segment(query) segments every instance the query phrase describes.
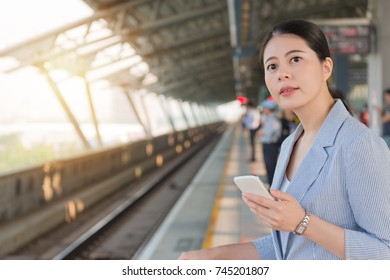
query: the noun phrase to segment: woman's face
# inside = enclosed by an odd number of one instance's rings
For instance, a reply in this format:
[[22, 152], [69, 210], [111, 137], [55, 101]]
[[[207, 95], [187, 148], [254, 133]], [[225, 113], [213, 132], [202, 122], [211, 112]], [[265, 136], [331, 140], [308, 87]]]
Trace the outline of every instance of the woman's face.
[[328, 92], [326, 81], [330, 76], [332, 68], [332, 61], [328, 57], [325, 61], [321, 62], [314, 51], [310, 48], [302, 38], [292, 34], [281, 34], [273, 37], [268, 43], [264, 51], [264, 56], [265, 81], [268, 89], [276, 102], [283, 108], [295, 110], [307, 104], [311, 101], [319, 97], [322, 92]]

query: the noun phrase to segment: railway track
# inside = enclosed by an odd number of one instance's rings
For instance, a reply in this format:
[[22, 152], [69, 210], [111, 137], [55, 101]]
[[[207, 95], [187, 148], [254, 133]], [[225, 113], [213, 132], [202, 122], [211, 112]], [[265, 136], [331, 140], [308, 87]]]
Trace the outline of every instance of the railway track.
[[108, 197], [78, 217], [78, 219], [69, 224], [65, 224], [37, 239], [12, 254], [9, 258], [16, 259], [127, 259], [131, 259], [143, 246], [153, 234], [178, 199], [200, 167], [217, 143], [219, 138], [213, 136], [208, 142], [187, 151], [161, 168], [151, 172], [141, 180], [126, 185], [119, 191]]

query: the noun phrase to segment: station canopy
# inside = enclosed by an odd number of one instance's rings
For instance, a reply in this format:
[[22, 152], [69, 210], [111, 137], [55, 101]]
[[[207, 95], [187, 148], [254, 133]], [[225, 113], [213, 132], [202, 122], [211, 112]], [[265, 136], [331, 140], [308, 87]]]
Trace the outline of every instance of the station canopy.
[[8, 71], [26, 66], [33, 65], [50, 71], [57, 68], [64, 68], [74, 75], [85, 76], [90, 83], [100, 80], [108, 80], [112, 85], [135, 89], [143, 89], [177, 99], [202, 103], [223, 103], [233, 100], [238, 96], [256, 97], [263, 84], [262, 72], [257, 57], [258, 53], [257, 48], [262, 35], [279, 21], [292, 18], [304, 18], [313, 20], [352, 19], [367, 19], [368, 0], [182, 0], [84, 0], [94, 11], [92, 15], [15, 45], [6, 48], [0, 51], [0, 56], [9, 56], [15, 58], [17, 62]]

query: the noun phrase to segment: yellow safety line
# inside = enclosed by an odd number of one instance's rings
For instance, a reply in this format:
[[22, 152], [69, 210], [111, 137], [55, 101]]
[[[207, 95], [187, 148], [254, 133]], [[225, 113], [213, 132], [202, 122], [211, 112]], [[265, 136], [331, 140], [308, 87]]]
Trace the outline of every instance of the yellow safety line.
[[208, 248], [212, 247], [212, 243], [214, 238], [215, 230], [220, 208], [222, 197], [224, 193], [226, 184], [227, 171], [230, 160], [232, 155], [232, 151], [236, 140], [236, 128], [235, 126], [233, 133], [233, 138], [231, 146], [225, 164], [222, 176], [222, 178], [218, 187], [217, 195], [216, 198], [209, 222], [208, 228], [205, 234], [203, 244], [202, 243], [202, 248]]

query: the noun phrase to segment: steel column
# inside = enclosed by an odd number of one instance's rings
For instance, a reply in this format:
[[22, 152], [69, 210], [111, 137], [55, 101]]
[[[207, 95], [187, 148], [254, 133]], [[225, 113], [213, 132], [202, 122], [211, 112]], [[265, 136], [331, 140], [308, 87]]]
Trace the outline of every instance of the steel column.
[[103, 146], [102, 140], [100, 135], [98, 122], [97, 120], [93, 102], [89, 84], [85, 76], [83, 76], [84, 82], [85, 82], [87, 97], [88, 95], [88, 100], [94, 125], [97, 139], [99, 144], [99, 146]]
[[76, 119], [73, 114], [62, 95], [58, 87], [51, 77], [50, 76], [48, 72], [43, 66], [39, 66], [39, 68], [46, 78], [49, 84], [56, 96], [64, 110], [67, 115], [68, 119], [70, 120], [74, 127], [83, 144], [85, 148], [90, 149], [91, 147], [88, 141], [82, 131]]
[[134, 113], [135, 114], [138, 121], [140, 123], [144, 130], [145, 134], [147, 138], [152, 138], [150, 128], [147, 128], [145, 124], [142, 120], [134, 103], [130, 94], [127, 90], [123, 88], [123, 91], [125, 95], [128, 100], [131, 107]]

